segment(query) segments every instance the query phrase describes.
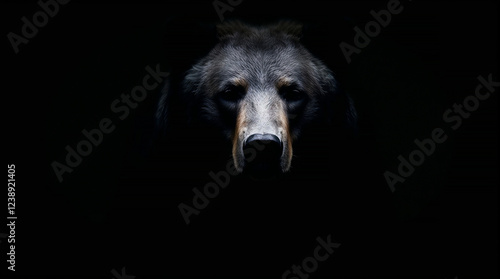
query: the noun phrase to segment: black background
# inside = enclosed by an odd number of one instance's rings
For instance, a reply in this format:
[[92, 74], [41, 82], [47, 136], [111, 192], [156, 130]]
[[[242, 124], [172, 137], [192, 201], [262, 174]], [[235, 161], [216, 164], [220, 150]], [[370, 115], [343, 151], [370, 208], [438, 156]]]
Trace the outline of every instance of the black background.
[[[359, 195], [372, 186], [377, 195], [359, 200], [374, 199], [359, 211], [391, 212], [379, 220], [353, 220], [359, 215], [349, 212], [334, 213], [339, 219], [325, 219], [333, 231], [311, 230], [298, 211], [293, 224], [275, 227], [265, 217], [260, 227], [258, 220], [249, 221], [249, 228], [233, 227], [233, 222], [240, 226], [252, 214], [239, 212], [243, 207], [274, 200], [262, 197], [266, 189], [256, 187], [254, 192], [226, 190], [186, 227], [176, 207], [180, 202], [189, 202], [192, 187], [201, 187], [209, 177], [189, 177], [189, 169], [174, 174], [188, 164], [180, 163], [170, 171], [147, 155], [158, 92], [154, 92], [126, 119], [120, 122], [108, 106], [123, 93], [142, 82], [146, 65], [180, 73], [214, 46], [213, 24], [220, 22], [211, 1], [159, 1], [109, 4], [72, 0], [15, 55], [6, 34], [12, 32], [20, 34], [22, 16], [30, 17], [40, 9], [36, 2], [9, 2], [2, 9], [4, 31], [4, 106], [7, 112], [4, 134], [7, 163], [16, 165], [16, 274], [19, 278], [113, 278], [110, 270], [124, 268], [139, 279], [191, 275], [268, 277], [279, 278], [284, 271], [312, 254], [316, 237], [328, 235], [343, 245], [312, 276], [333, 278], [492, 278], [498, 275], [498, 97], [496, 92], [454, 132], [441, 114], [454, 104], [473, 94], [479, 74], [498, 80], [498, 5], [495, 2], [424, 2], [424, 1], [402, 1], [403, 13], [394, 16], [388, 26], [348, 65], [339, 48], [339, 42], [353, 43], [353, 26], [362, 27], [372, 19], [368, 11], [386, 8], [387, 1], [244, 1], [231, 12], [225, 12], [225, 18], [240, 18], [254, 24], [288, 18], [308, 23], [303, 43], [334, 71], [352, 96], [360, 115], [361, 136], [368, 142], [367, 162], [359, 163]], [[396, 171], [398, 155], [407, 156], [415, 147], [413, 140], [429, 137], [434, 128], [444, 128], [450, 138], [403, 184], [398, 184], [393, 194], [382, 177], [385, 170]], [[74, 146], [82, 139], [81, 129], [95, 129], [102, 118], [111, 117], [117, 128], [60, 184], [50, 165], [55, 160], [63, 163], [66, 145]], [[212, 160], [200, 154], [200, 163]], [[172, 180], [161, 180], [158, 171]], [[0, 244], [5, 256], [6, 240]], [[274, 199], [276, 209], [283, 205]], [[178, 190], [174, 185], [188, 185]]]

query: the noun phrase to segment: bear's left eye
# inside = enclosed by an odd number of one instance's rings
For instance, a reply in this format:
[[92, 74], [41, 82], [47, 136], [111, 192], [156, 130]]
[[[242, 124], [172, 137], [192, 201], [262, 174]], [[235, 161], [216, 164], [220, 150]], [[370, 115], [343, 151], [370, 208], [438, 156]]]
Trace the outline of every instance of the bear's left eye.
[[231, 103], [235, 103], [242, 99], [244, 97], [245, 93], [245, 89], [243, 86], [233, 85], [228, 85], [230, 86], [226, 87], [223, 91], [218, 94], [218, 96], [222, 101]]

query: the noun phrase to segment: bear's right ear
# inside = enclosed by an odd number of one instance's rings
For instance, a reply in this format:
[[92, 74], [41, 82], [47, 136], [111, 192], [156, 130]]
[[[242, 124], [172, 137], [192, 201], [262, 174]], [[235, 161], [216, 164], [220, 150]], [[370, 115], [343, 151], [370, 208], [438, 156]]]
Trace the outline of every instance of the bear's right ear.
[[237, 20], [232, 20], [234, 21], [228, 21], [224, 23], [216, 25], [217, 33], [217, 37], [221, 40], [231, 37], [233, 37], [238, 34], [249, 34], [253, 32], [253, 28], [247, 25], [242, 22]]

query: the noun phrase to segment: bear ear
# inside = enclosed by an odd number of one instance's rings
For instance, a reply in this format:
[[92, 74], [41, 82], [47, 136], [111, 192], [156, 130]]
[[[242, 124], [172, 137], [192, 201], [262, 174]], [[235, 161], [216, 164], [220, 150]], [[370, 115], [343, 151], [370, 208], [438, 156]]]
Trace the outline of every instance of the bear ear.
[[242, 22], [237, 20], [232, 20], [234, 21], [228, 21], [224, 23], [216, 25], [217, 33], [218, 39], [222, 40], [229, 37], [233, 37], [238, 34], [248, 34], [252, 33], [252, 28]]
[[283, 20], [269, 28], [270, 32], [272, 33], [285, 35], [297, 40], [301, 39], [303, 35], [303, 31], [304, 27], [302, 23], [297, 22], [289, 20]]

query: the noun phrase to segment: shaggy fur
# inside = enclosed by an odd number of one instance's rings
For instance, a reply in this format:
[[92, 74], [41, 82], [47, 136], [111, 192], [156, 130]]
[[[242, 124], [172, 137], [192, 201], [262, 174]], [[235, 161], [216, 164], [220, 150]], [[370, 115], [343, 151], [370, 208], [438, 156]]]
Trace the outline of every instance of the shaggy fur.
[[[332, 72], [318, 59], [313, 56], [300, 42], [302, 26], [296, 23], [284, 22], [269, 26], [255, 27], [237, 21], [219, 25], [217, 29], [219, 42], [209, 53], [189, 70], [183, 79], [181, 100], [187, 105], [188, 116], [216, 128], [232, 145], [232, 155], [235, 167], [240, 173], [246, 165], [243, 147], [249, 136], [253, 134], [271, 134], [277, 136], [282, 143], [283, 151], [280, 160], [281, 171], [285, 172], [290, 169], [292, 162], [294, 141], [300, 138], [303, 131], [312, 123], [322, 123], [339, 127], [339, 133], [345, 133], [344, 128], [353, 129], [355, 125], [356, 114], [351, 101], [339, 88]], [[164, 125], [168, 117], [169, 96], [166, 92], [161, 98], [157, 115], [160, 123]]]

